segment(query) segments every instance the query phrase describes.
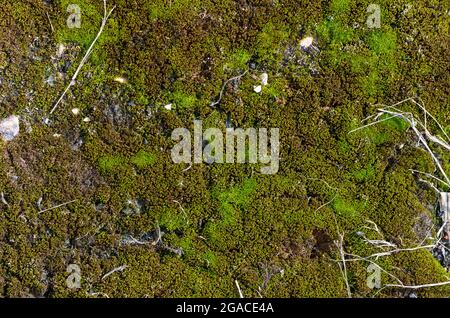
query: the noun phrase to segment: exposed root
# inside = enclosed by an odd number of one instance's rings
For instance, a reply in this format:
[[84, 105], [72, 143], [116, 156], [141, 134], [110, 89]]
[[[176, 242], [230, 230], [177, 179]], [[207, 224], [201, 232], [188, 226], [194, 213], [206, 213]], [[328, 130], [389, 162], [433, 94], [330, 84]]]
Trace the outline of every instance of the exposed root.
[[156, 229], [157, 237], [156, 241], [153, 242], [152, 245], [161, 247], [162, 248], [179, 256], [182, 256], [183, 254], [183, 249], [181, 248], [174, 248], [169, 246], [163, 242], [162, 238], [163, 234], [160, 229], [158, 223]]
[[[409, 98], [393, 105], [378, 109], [378, 114], [370, 116], [362, 121], [374, 118], [373, 122], [350, 131], [349, 134], [393, 118], [400, 118], [407, 122], [418, 138], [420, 143], [431, 156], [443, 179], [443, 180], [433, 177], [438, 180], [450, 188], [450, 180], [437, 157], [430, 148], [429, 142], [436, 144], [450, 151], [450, 139], [440, 123], [427, 111], [425, 107], [413, 98]], [[396, 107], [408, 101], [410, 101], [419, 107], [423, 111], [424, 115], [423, 122], [411, 112], [404, 112]], [[444, 135], [445, 138], [441, 138], [430, 133], [427, 126], [428, 118], [429, 116], [439, 128], [440, 132]], [[378, 119], [384, 114], [391, 115], [386, 118]]]
[[[396, 244], [387, 241], [383, 239], [377, 240], [370, 240], [363, 236], [362, 237], [367, 244], [379, 249], [389, 249], [386, 251], [375, 253], [364, 257], [362, 256], [348, 253], [344, 253], [345, 261], [348, 262], [355, 262], [359, 261], [368, 262], [376, 266], [384, 273], [396, 281], [396, 284], [386, 284], [382, 286], [374, 296], [384, 289], [389, 288], [418, 289], [441, 286], [450, 284], [450, 280], [442, 282], [416, 285], [405, 285], [398, 277], [384, 269], [375, 261], [380, 258], [390, 256], [403, 252], [408, 252], [422, 249], [426, 249], [430, 251], [440, 246], [443, 246], [440, 239], [443, 229], [446, 224], [444, 224], [437, 233], [434, 244], [426, 245], [419, 245], [415, 247], [405, 248], [398, 248]], [[383, 237], [375, 223], [371, 221], [366, 221], [373, 226], [367, 229], [373, 230]]]
[[352, 295], [350, 287], [348, 280], [348, 275], [346, 261], [344, 249], [344, 234], [340, 232], [340, 231], [337, 220], [335, 215], [333, 214], [336, 226], [336, 229], [339, 237], [338, 241], [335, 241], [335, 244], [338, 250], [340, 257], [340, 261], [338, 262], [339, 268], [340, 270], [345, 283], [347, 292], [348, 298], [352, 298]]
[[[425, 149], [431, 157], [436, 167], [436, 175], [412, 169], [409, 170], [415, 174], [419, 174], [427, 178], [419, 178], [419, 181], [429, 185], [431, 189], [438, 193], [440, 209], [439, 216], [442, 220], [442, 226], [434, 240], [436, 244], [424, 246], [421, 245], [414, 248], [406, 249], [395, 249], [385, 252], [375, 254], [370, 257], [380, 257], [404, 251], [408, 251], [426, 248], [437, 249], [438, 254], [434, 255], [443, 263], [448, 263], [450, 260], [446, 260], [448, 253], [444, 250], [442, 255], [439, 254], [444, 247], [450, 246], [450, 228], [447, 227], [450, 223], [450, 207], [446, 203], [450, 197], [450, 194], [443, 190], [450, 188], [450, 180], [437, 155], [432, 151], [431, 145], [442, 147], [445, 151], [450, 151], [450, 138], [443, 127], [429, 111], [425, 107], [423, 101], [419, 98], [409, 98], [390, 106], [381, 105], [376, 115], [371, 115], [362, 121], [372, 120], [372, 122], [349, 132], [350, 133], [357, 131], [393, 118], [400, 118], [409, 124], [410, 128], [418, 138], [418, 145]], [[417, 106], [423, 114], [421, 118], [411, 112], [403, 111], [399, 107], [406, 102], [410, 102]], [[430, 132], [427, 124], [431, 121], [438, 129], [440, 136], [435, 135]], [[374, 245], [380, 244], [384, 247], [394, 247], [383, 245], [384, 242], [369, 241], [365, 241]], [[385, 118], [380, 118], [384, 115], [388, 116]], [[442, 264], [448, 268], [448, 264]], [[444, 244], [440, 243], [443, 238]], [[435, 185], [432, 181], [437, 182]]]
[[248, 70], [245, 71], [245, 72], [239, 75], [229, 79], [224, 83], [221, 90], [219, 95], [219, 99], [216, 101], [210, 104], [211, 107], [215, 107], [216, 105], [220, 104], [221, 100], [222, 100], [223, 94], [227, 84], [232, 81], [235, 80], [239, 79], [245, 75], [246, 73], [247, 75]]

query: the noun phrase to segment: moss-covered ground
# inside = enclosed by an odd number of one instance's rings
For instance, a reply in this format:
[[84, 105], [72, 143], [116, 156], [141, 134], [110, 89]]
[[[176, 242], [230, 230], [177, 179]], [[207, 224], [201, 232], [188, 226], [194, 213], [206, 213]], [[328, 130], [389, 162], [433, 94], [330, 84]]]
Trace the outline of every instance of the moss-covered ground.
[[[365, 229], [367, 219], [376, 223], [386, 238], [402, 247], [416, 246], [440, 227], [434, 212], [436, 193], [418, 181], [409, 169], [433, 172], [435, 168], [427, 152], [416, 147], [415, 137], [401, 120], [392, 120], [348, 135], [364, 118], [376, 112], [376, 103], [391, 104], [412, 96], [419, 96], [433, 115], [450, 131], [449, 74], [449, 1], [376, 0], [381, 9], [381, 29], [369, 29], [366, 25], [368, 0], [311, 1], [307, 0], [153, 0], [109, 0], [108, 6], [117, 6], [75, 84], [47, 124], [43, 121], [72, 76], [100, 26], [104, 2], [95, 0], [3, 1], [0, 13], [0, 119], [14, 113], [21, 118], [21, 134], [11, 142], [0, 144], [0, 188], [5, 200], [0, 203], [0, 296], [13, 297], [237, 297], [236, 279], [246, 297], [347, 297], [347, 290], [338, 265], [339, 254], [334, 243], [344, 232], [344, 247], [347, 252], [366, 256], [374, 251], [356, 233], [375, 234]], [[255, 164], [194, 164], [191, 168], [171, 162], [171, 131], [178, 127], [192, 128], [194, 119], [203, 119], [204, 126], [224, 128], [228, 119], [236, 127], [280, 127], [280, 169], [276, 175], [262, 175]], [[424, 249], [383, 258], [378, 263], [409, 285], [447, 281], [446, 272], [428, 250]], [[350, 288], [355, 297], [405, 297], [412, 291], [395, 288], [371, 291], [366, 284], [368, 262], [347, 263]], [[81, 28], [67, 28], [67, 6], [73, 3], [81, 7]], [[67, 288], [67, 265], [76, 264], [81, 268], [81, 284], [79, 289]], [[450, 296], [450, 285], [413, 291], [420, 297]], [[249, 70], [235, 85], [226, 85], [221, 104], [211, 107], [226, 80]], [[252, 90], [262, 72], [268, 72], [269, 82], [259, 95]], [[303, 50], [299, 43], [305, 36], [314, 36], [314, 49]], [[450, 173], [449, 153], [439, 154]], [[392, 278], [382, 273], [382, 284], [396, 283]], [[106, 273], [125, 264], [126, 268], [101, 279]], [[160, 229], [163, 244], [154, 244]], [[171, 102], [171, 111], [163, 107]], [[59, 208], [44, 210], [69, 202]]]

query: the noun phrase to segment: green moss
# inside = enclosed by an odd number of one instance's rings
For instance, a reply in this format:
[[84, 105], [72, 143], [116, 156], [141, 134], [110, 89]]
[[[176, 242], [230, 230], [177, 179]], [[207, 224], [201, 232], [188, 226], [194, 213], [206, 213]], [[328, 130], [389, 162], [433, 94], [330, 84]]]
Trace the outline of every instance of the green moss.
[[244, 181], [242, 185], [233, 187], [224, 192], [216, 194], [218, 201], [219, 199], [220, 205], [219, 212], [221, 213], [223, 225], [231, 225], [235, 224], [238, 219], [238, 209], [245, 206], [249, 201], [253, 192], [255, 191], [256, 187], [256, 179], [249, 179]]
[[286, 95], [287, 90], [286, 89], [288, 85], [287, 81], [285, 79], [281, 78], [272, 78], [269, 83], [268, 86], [263, 88], [263, 93], [268, 95], [273, 98], [278, 98], [282, 96]]
[[339, 197], [336, 197], [332, 204], [333, 209], [342, 217], [346, 217], [352, 219], [357, 218], [362, 212], [365, 207], [365, 203], [356, 201], [352, 202], [351, 202], [347, 200], [342, 197], [338, 196]]
[[106, 173], [112, 171], [120, 166], [125, 162], [124, 158], [123, 158], [119, 156], [104, 156], [99, 159], [98, 164], [99, 167], [101, 171]]
[[172, 96], [173, 100], [176, 106], [183, 108], [188, 108], [194, 106], [197, 100], [196, 96], [190, 95], [180, 91], [175, 91]]
[[333, 0], [331, 4], [331, 10], [335, 13], [341, 14], [346, 12], [350, 7], [350, 0]]
[[167, 1], [157, 0], [146, 4], [144, 10], [148, 10], [150, 19], [153, 20], [169, 20], [178, 15], [186, 14], [190, 15], [194, 14], [199, 9], [201, 1], [195, 0], [174, 0], [167, 3]]
[[391, 55], [396, 51], [397, 47], [397, 38], [396, 33], [392, 30], [387, 31], [375, 31], [371, 33], [369, 37], [368, 42], [370, 49], [374, 51], [378, 55]]
[[208, 267], [215, 269], [218, 265], [218, 259], [214, 252], [210, 251], [206, 251], [204, 255], [204, 259], [206, 262]]
[[364, 129], [364, 132], [366, 135], [370, 140], [372, 142], [376, 145], [381, 145], [387, 141], [388, 140], [388, 136], [385, 131], [378, 127], [371, 126], [366, 129]]
[[[364, 229], [366, 218], [375, 221], [386, 238], [406, 247], [422, 241], [414, 225], [424, 216], [434, 218], [427, 206], [436, 204], [436, 194], [418, 181], [409, 168], [433, 173], [436, 168], [426, 152], [409, 145], [406, 124], [397, 118], [348, 135], [349, 131], [362, 125], [360, 120], [376, 112], [376, 103], [393, 103], [408, 96], [420, 96], [448, 130], [447, 66], [448, 18], [439, 7], [418, 1], [407, 15], [397, 3], [382, 3], [382, 29], [366, 29], [366, 4], [354, 0], [261, 2], [163, 0], [147, 1], [115, 0], [116, 7], [90, 59], [48, 126], [41, 123], [99, 29], [103, 9], [101, 1], [81, 0], [82, 28], [70, 30], [66, 25], [68, 1], [32, 1], [5, 2], [0, 13], [0, 37], [15, 41], [0, 41], [2, 118], [14, 112], [21, 116], [21, 134], [12, 142], [1, 144], [4, 154], [0, 159], [0, 189], [9, 205], [0, 202], [0, 294], [7, 297], [85, 297], [91, 293], [105, 293], [110, 297], [238, 297], [234, 282], [237, 278], [246, 297], [260, 297], [257, 292], [264, 282], [266, 269], [282, 268], [285, 274], [274, 274], [260, 293], [265, 297], [346, 297], [346, 288], [336, 261], [339, 256], [332, 242], [338, 238], [335, 216], [348, 252], [366, 256], [374, 252], [355, 232]], [[172, 163], [170, 132], [177, 127], [191, 127], [193, 118], [203, 118], [206, 127], [224, 127], [228, 117], [235, 127], [280, 127], [281, 167], [277, 175], [263, 177], [255, 165], [229, 164], [217, 165], [195, 164], [191, 167]], [[381, 258], [377, 261], [407, 284], [445, 281], [444, 270], [427, 250]], [[375, 296], [366, 286], [366, 262], [348, 262], [348, 276], [355, 297]], [[82, 288], [76, 291], [66, 288], [67, 264], [76, 263], [82, 267]], [[225, 81], [250, 67], [248, 75], [240, 79], [238, 88], [228, 84], [219, 107], [213, 109], [208, 105], [217, 97]], [[159, 245], [151, 245], [158, 224], [163, 232], [163, 243], [184, 252], [181, 257]], [[450, 295], [445, 286], [416, 291], [419, 297]], [[256, 95], [252, 88], [261, 72], [269, 73], [269, 85]], [[299, 49], [299, 42], [305, 35], [313, 35], [318, 51]], [[39, 214], [37, 200], [45, 208], [77, 199], [71, 204]], [[385, 288], [376, 297], [403, 296], [402, 290]], [[449, 152], [435, 150], [449, 172]], [[126, 264], [126, 270], [102, 279], [104, 273]], [[59, 42], [66, 45], [65, 55], [54, 57]], [[131, 236], [151, 244], [129, 244], [124, 241]], [[115, 76], [126, 76], [128, 84], [113, 82]], [[52, 74], [56, 78], [55, 87], [43, 82]], [[83, 116], [73, 116], [69, 109], [79, 107]], [[159, 106], [174, 103], [173, 111], [165, 111]], [[330, 248], [316, 256], [316, 251], [329, 243]], [[325, 233], [325, 239], [314, 236], [318, 228]], [[68, 74], [62, 74], [61, 67], [70, 64]], [[48, 13], [54, 28], [53, 34], [46, 17]], [[382, 282], [394, 282], [384, 274]], [[317, 179], [327, 181], [336, 191]], [[376, 240], [376, 233], [365, 233]]]
[[251, 54], [246, 50], [241, 48], [237, 50], [230, 55], [229, 60], [230, 61], [225, 64], [226, 67], [232, 70], [239, 69], [243, 70], [244, 69], [248, 69], [247, 64], [251, 57]]
[[[80, 28], [69, 28], [66, 21], [69, 17], [70, 13], [66, 11], [69, 5], [74, 4], [73, 1], [67, 0], [60, 0], [58, 4], [61, 11], [66, 13], [58, 16], [55, 38], [60, 43], [68, 43], [73, 42], [81, 45], [84, 50], [87, 50], [93, 41], [97, 34], [101, 24], [103, 16], [103, 6], [98, 6], [87, 0], [81, 0], [76, 3], [80, 8], [81, 22]], [[116, 43], [120, 38], [120, 32], [118, 23], [112, 15], [108, 21], [107, 25], [97, 43], [90, 60], [93, 64], [98, 64], [106, 59], [106, 52], [97, 48], [110, 43]]]
[[373, 180], [375, 176], [376, 172], [374, 166], [371, 164], [366, 167], [353, 173], [354, 176], [357, 182], [367, 182]]
[[[381, 123], [387, 127], [397, 130], [401, 132], [405, 132], [410, 126], [404, 119], [397, 117], [395, 117], [390, 119], [383, 121], [385, 122]], [[385, 119], [392, 116], [385, 114], [380, 117], [380, 121], [381, 120]]]
[[349, 42], [352, 41], [354, 34], [353, 30], [349, 27], [345, 26], [338, 21], [328, 19], [323, 21], [318, 25], [317, 30], [320, 39], [332, 47], [340, 46]]
[[186, 224], [186, 220], [184, 216], [182, 215], [180, 211], [176, 210], [169, 209], [165, 209], [165, 210], [162, 214], [159, 221], [160, 225], [170, 231], [173, 231], [184, 228]]
[[279, 48], [283, 46], [289, 36], [289, 32], [288, 28], [284, 24], [276, 25], [271, 22], [266, 23], [261, 32], [257, 35], [256, 42], [256, 46], [255, 53], [262, 61], [267, 60], [278, 60], [282, 56]]
[[147, 152], [143, 150], [140, 150], [139, 152], [130, 159], [130, 162], [137, 166], [137, 167], [142, 169], [154, 164], [156, 159], [156, 157], [154, 154]]

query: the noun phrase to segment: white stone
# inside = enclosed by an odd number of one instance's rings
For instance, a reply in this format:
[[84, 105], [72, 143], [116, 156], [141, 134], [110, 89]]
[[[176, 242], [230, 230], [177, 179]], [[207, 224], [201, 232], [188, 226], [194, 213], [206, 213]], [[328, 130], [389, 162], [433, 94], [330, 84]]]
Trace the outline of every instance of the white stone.
[[313, 37], [310, 36], [308, 37], [303, 38], [300, 42], [300, 46], [305, 49], [306, 48], [310, 47], [313, 43]]
[[168, 104], [164, 106], [165, 109], [170, 110], [172, 109], [172, 104]]
[[64, 44], [59, 44], [57, 52], [57, 56], [60, 57], [63, 55], [66, 48], [65, 48]]
[[19, 117], [14, 115], [12, 115], [7, 118], [0, 121], [0, 134], [5, 141], [10, 141], [14, 139], [19, 133], [20, 128], [19, 125]]
[[80, 111], [79, 108], [74, 108], [71, 110], [74, 115], [78, 115]]
[[87, 123], [91, 121], [92, 120], [88, 117], [86, 117], [83, 119], [84, 120], [82, 121]]
[[265, 86], [268, 84], [268, 74], [266, 73], [262, 73], [260, 77], [262, 85]]
[[126, 78], [118, 76], [119, 77], [115, 77], [114, 80], [115, 81], [122, 84], [126, 84], [128, 81]]
[[256, 86], [254, 86], [254, 90], [256, 93], [260, 93], [262, 90], [262, 86], [260, 85]]

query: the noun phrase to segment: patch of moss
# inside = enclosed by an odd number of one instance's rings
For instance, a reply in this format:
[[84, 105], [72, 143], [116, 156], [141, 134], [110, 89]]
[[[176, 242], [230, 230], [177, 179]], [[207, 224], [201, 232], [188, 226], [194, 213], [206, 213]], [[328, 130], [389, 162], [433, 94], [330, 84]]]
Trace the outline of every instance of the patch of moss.
[[232, 70], [239, 69], [243, 70], [248, 68], [247, 64], [251, 58], [251, 54], [246, 50], [241, 48], [230, 54], [229, 59], [229, 63], [228, 61], [225, 65], [226, 67]]
[[125, 161], [123, 157], [117, 156], [104, 156], [99, 159], [98, 164], [101, 171], [106, 173], [111, 171], [122, 165]]
[[154, 164], [155, 160], [156, 160], [156, 156], [153, 154], [144, 150], [140, 150], [138, 153], [133, 156], [130, 160], [130, 162], [137, 166], [137, 167], [142, 169], [153, 164]]
[[372, 164], [371, 164], [367, 166], [367, 167], [357, 171], [353, 174], [357, 182], [366, 182], [370, 181], [374, 179], [376, 173], [375, 168]]
[[[58, 4], [61, 11], [65, 13], [58, 16], [55, 35], [56, 39], [60, 43], [68, 43], [73, 42], [81, 45], [84, 50], [87, 50], [93, 41], [97, 34], [101, 24], [103, 16], [103, 5], [98, 5], [94, 4], [90, 1], [83, 0], [77, 1], [76, 5], [80, 8], [81, 21], [80, 28], [69, 28], [66, 22], [72, 12], [67, 12], [68, 6], [74, 4], [73, 1], [67, 0], [60, 0]], [[104, 30], [97, 43], [90, 60], [94, 64], [98, 64], [106, 59], [106, 52], [97, 48], [110, 43], [117, 43], [121, 38], [119, 26], [117, 21], [113, 16], [110, 17]]]

